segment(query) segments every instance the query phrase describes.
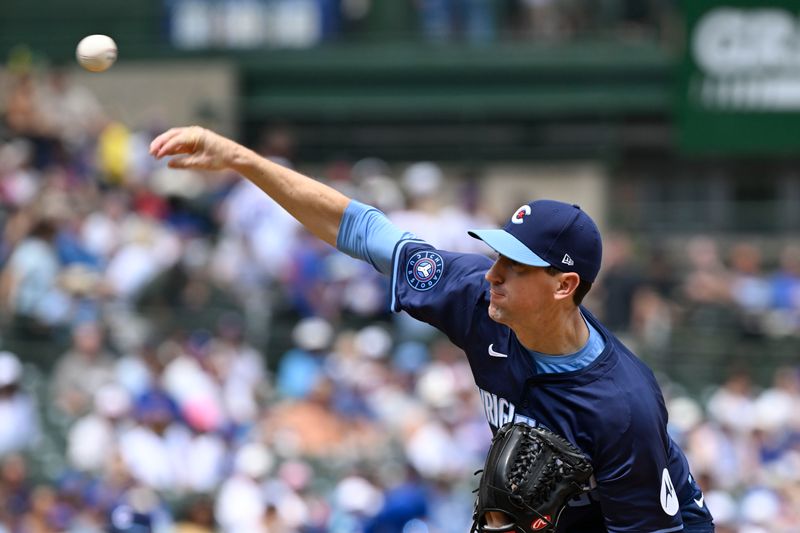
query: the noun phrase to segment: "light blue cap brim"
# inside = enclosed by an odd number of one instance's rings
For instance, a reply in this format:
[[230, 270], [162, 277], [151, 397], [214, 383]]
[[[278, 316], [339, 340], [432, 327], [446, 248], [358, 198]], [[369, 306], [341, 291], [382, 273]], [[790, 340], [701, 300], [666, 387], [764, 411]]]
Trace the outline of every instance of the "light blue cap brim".
[[544, 267], [551, 265], [533, 252], [519, 240], [509, 233], [502, 229], [486, 229], [484, 230], [471, 230], [467, 233], [473, 237], [481, 240], [498, 253], [516, 262], [531, 266]]

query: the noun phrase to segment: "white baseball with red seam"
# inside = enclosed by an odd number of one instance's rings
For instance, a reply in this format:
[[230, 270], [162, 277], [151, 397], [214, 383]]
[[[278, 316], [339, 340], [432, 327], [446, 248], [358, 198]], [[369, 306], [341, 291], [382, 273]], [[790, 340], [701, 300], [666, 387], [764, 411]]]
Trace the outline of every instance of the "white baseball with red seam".
[[78, 44], [76, 50], [76, 57], [79, 64], [84, 68], [92, 72], [101, 72], [106, 70], [113, 65], [117, 58], [118, 49], [113, 39], [106, 35], [98, 34], [85, 36]]

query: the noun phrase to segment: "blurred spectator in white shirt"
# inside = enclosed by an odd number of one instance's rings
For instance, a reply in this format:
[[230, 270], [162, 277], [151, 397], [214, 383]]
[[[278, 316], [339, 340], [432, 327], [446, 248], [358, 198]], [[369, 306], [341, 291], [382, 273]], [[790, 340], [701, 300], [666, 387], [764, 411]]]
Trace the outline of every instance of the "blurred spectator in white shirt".
[[400, 209], [387, 213], [390, 220], [399, 228], [411, 233], [438, 248], [443, 248], [449, 232], [448, 225], [443, 223], [440, 213], [442, 208], [441, 195], [445, 177], [443, 171], [439, 165], [433, 162], [421, 161], [410, 165], [404, 170], [401, 180], [407, 199], [406, 209]]
[[184, 417], [191, 431], [185, 434], [185, 441], [182, 446], [183, 452], [180, 466], [182, 470], [181, 475], [181, 486], [182, 490], [194, 493], [211, 494], [223, 480], [224, 468], [228, 459], [229, 451], [224, 440], [216, 431], [215, 419], [206, 415], [210, 412], [201, 404], [193, 404], [184, 409]]
[[17, 207], [22, 207], [32, 202], [40, 186], [41, 174], [32, 167], [33, 147], [30, 141], [19, 138], [4, 144], [0, 144], [0, 203]]
[[48, 120], [55, 134], [71, 147], [78, 148], [89, 142], [101, 129], [106, 119], [102, 106], [96, 96], [87, 86], [77, 83], [69, 77], [67, 72], [61, 68], [49, 71], [46, 81], [38, 92], [37, 98], [39, 107]]
[[244, 317], [231, 311], [220, 318], [218, 325], [218, 335], [213, 341], [209, 362], [222, 386], [223, 403], [230, 419], [237, 424], [245, 424], [256, 420], [259, 414], [259, 400], [270, 394], [270, 386], [264, 360], [264, 356], [245, 340]]
[[139, 217], [129, 217], [124, 225], [122, 240], [119, 248], [109, 261], [106, 271], [106, 281], [120, 301], [127, 302], [134, 298], [143, 287], [159, 273], [176, 263], [180, 258], [183, 251], [180, 241], [172, 231], [152, 220]]
[[100, 323], [88, 321], [75, 326], [72, 333], [72, 347], [59, 358], [54, 370], [51, 384], [55, 403], [62, 412], [72, 417], [80, 416], [90, 409], [95, 392], [102, 386], [114, 380], [114, 361], [112, 355], [104, 346], [104, 334]]
[[124, 425], [131, 406], [131, 399], [127, 390], [115, 383], [110, 383], [100, 387], [96, 392], [93, 399], [94, 410], [78, 420], [69, 430], [67, 437], [67, 457], [71, 465], [80, 471], [92, 472], [98, 474], [106, 467], [117, 451], [117, 438], [120, 431], [124, 430]]
[[0, 458], [10, 453], [23, 450], [35, 444], [40, 434], [39, 419], [34, 399], [22, 386], [23, 367], [16, 355], [4, 350], [0, 355], [0, 421]]
[[177, 423], [178, 411], [174, 402], [165, 392], [158, 390], [151, 390], [142, 397], [137, 399], [135, 405], [135, 415], [138, 423], [120, 436], [119, 443], [120, 453], [124, 463], [134, 479], [147, 486], [160, 491], [177, 491], [181, 486], [181, 475], [186, 443], [189, 431], [185, 426]]
[[215, 515], [223, 533], [267, 533], [263, 521], [267, 508], [265, 495], [262, 489], [261, 482], [273, 467], [274, 459], [273, 455], [264, 445], [257, 443], [249, 443], [240, 448], [236, 453], [234, 461], [234, 471], [221, 485], [215, 504]]
[[82, 242], [89, 251], [101, 258], [107, 263], [120, 246], [126, 221], [131, 215], [127, 204], [128, 200], [125, 195], [119, 192], [112, 191], [105, 194], [102, 199], [102, 206], [89, 214], [82, 223], [81, 234]]
[[228, 195], [222, 207], [223, 232], [229, 235], [242, 237], [261, 270], [272, 278], [280, 278], [289, 264], [293, 248], [301, 227], [291, 215], [247, 180], [241, 180]]
[[711, 419], [723, 426], [731, 429], [737, 433], [746, 433], [750, 431], [755, 421], [754, 401], [751, 380], [747, 373], [740, 371], [735, 373], [725, 381], [725, 383], [712, 394], [708, 401], [707, 408]]

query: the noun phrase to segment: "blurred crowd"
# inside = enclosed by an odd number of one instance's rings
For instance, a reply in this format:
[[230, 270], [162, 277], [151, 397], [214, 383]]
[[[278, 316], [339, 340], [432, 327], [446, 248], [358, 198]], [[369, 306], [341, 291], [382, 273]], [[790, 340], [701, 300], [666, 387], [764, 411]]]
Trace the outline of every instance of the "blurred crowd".
[[419, 38], [432, 42], [464, 42], [477, 44], [510, 39], [547, 41], [571, 39], [576, 36], [613, 35], [628, 39], [658, 39], [669, 28], [677, 6], [672, 0], [594, 0], [408, 0], [385, 2], [374, 0], [171, 0], [166, 3], [172, 44], [180, 48], [238, 48], [273, 47], [304, 48], [324, 42], [379, 38], [385, 41]]
[[736, 330], [735, 338], [770, 339], [792, 339], [800, 335], [800, 244], [790, 239], [767, 246], [754, 239], [736, 241], [725, 247], [709, 236], [694, 235], [681, 239], [676, 243], [637, 248], [630, 234], [611, 233], [605, 240], [602, 279], [595, 294], [600, 312], [611, 329], [622, 334], [631, 333], [638, 344], [655, 351], [668, 349], [672, 333], [685, 324], [698, 329], [720, 327]]
[[704, 488], [704, 499], [714, 516], [718, 532], [796, 532], [800, 526], [800, 400], [800, 373], [797, 368], [783, 367], [776, 370], [772, 383], [765, 387], [757, 387], [746, 372], [735, 372], [701, 404], [689, 397], [676, 395], [668, 401], [672, 436], [683, 446], [699, 484]]
[[[387, 311], [387, 280], [368, 267], [313, 239], [273, 202], [236, 175], [207, 175], [170, 170], [147, 155], [147, 145], [161, 125], [128, 126], [109, 119], [92, 94], [59, 72], [15, 74], [3, 92], [0, 138], [0, 414], [0, 532], [175, 531], [185, 533], [211, 532], [462, 533], [469, 528], [475, 470], [481, 467], [490, 435], [465, 357], [429, 327]], [[709, 237], [692, 237], [677, 255], [667, 247], [642, 248], [631, 235], [608, 234], [603, 273], [587, 305], [630, 342], [645, 351], [667, 350], [674, 329], [720, 309], [732, 315], [738, 328], [753, 336], [784, 337], [800, 333], [800, 256], [792, 245], [768, 259], [756, 243], [722, 247]], [[685, 447], [721, 532], [796, 531], [800, 525], [800, 376], [798, 367], [779, 368], [772, 383], [754, 384], [746, 372], [736, 373], [700, 399], [666, 383], [674, 436]], [[386, 212], [396, 224], [445, 249], [485, 253], [464, 230], [498, 223], [481, 206], [478, 181], [454, 180], [437, 163], [417, 162], [397, 168], [377, 159], [329, 162], [319, 173], [328, 183]], [[257, 148], [265, 155], [292, 166], [292, 142], [287, 132], [273, 131]]]

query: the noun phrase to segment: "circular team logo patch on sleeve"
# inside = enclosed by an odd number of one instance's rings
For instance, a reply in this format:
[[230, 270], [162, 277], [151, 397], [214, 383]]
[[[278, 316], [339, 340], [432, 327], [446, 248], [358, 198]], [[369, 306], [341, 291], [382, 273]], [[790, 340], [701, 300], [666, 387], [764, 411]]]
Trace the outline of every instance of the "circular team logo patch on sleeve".
[[429, 251], [422, 251], [414, 254], [409, 258], [406, 268], [406, 280], [413, 289], [420, 291], [425, 291], [429, 290], [435, 286], [442, 277], [444, 264], [443, 258], [438, 253]]

